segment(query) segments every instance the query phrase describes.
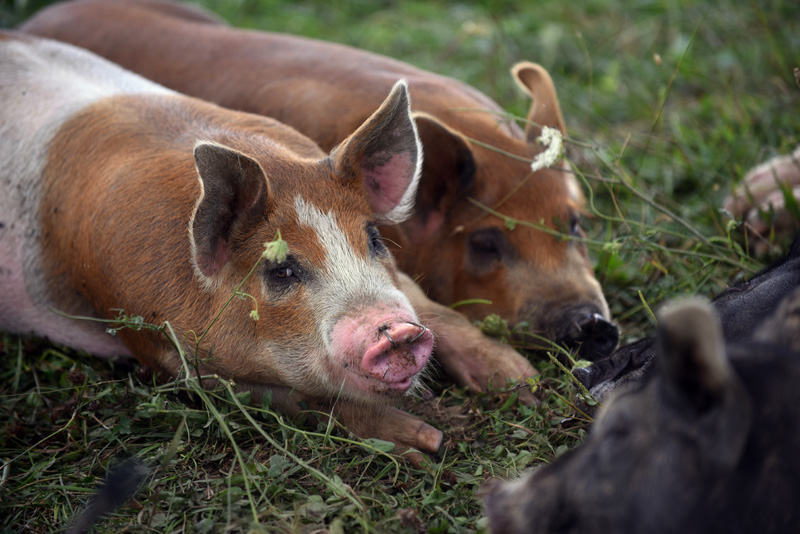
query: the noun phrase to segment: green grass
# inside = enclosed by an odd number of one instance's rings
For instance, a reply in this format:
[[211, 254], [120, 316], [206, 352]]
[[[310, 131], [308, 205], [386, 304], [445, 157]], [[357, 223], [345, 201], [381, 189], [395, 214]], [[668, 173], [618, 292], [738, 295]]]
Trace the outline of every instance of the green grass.
[[[793, 83], [791, 68], [800, 64], [800, 6], [795, 1], [699, 2], [590, 0], [579, 4], [561, 1], [409, 2], [290, 2], [282, 0], [210, 0], [204, 3], [236, 25], [292, 32], [345, 43], [392, 56], [472, 83], [518, 116], [525, 115], [528, 103], [507, 75], [511, 64], [524, 59], [540, 62], [553, 74], [573, 143], [568, 154], [593, 201], [585, 223], [598, 276], [628, 340], [646, 334], [651, 323], [647, 309], [683, 294], [712, 295], [730, 282], [751, 273], [771, 257], [751, 259], [743, 226], [719, 210], [723, 198], [751, 166], [800, 144], [800, 92]], [[36, 340], [5, 335], [0, 350], [0, 528], [9, 532], [56, 532], [85, 505], [91, 491], [120, 454], [134, 455], [148, 462], [152, 474], [135, 499], [95, 530], [101, 532], [473, 532], [486, 530], [476, 491], [488, 476], [511, 477], [577, 446], [589, 423], [574, 406], [580, 395], [568, 375], [549, 361], [536, 362], [543, 372], [535, 387], [541, 404], [524, 407], [513, 394], [474, 394], [442, 383], [434, 400], [408, 406], [445, 431], [445, 444], [429, 470], [412, 469], [385, 453], [385, 444], [354, 439], [330, 421], [314, 427], [298, 425], [263, 406], [247, 407], [224, 386], [208, 394], [185, 380], [160, 385], [127, 363], [114, 364]], [[30, 2], [2, 0], [0, 25], [13, 25], [37, 7]], [[772, 257], [786, 248], [787, 236], [775, 236]]]

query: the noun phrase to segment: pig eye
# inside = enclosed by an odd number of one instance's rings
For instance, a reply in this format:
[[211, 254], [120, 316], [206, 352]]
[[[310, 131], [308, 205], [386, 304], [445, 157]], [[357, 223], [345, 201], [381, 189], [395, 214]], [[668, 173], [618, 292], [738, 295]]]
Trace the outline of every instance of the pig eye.
[[289, 278], [295, 275], [290, 267], [281, 267], [273, 270], [273, 275], [277, 278]]
[[302, 273], [297, 263], [290, 258], [280, 264], [269, 264], [265, 272], [268, 284], [276, 289], [281, 288], [285, 288], [293, 284], [301, 281], [302, 277]]
[[495, 229], [478, 230], [470, 236], [468, 243], [469, 252], [471, 257], [478, 262], [484, 264], [488, 264], [501, 259], [502, 255], [500, 241], [502, 237]]
[[382, 256], [386, 254], [387, 250], [377, 229], [374, 224], [370, 224], [366, 227], [366, 231], [369, 243], [370, 252], [375, 256]]
[[574, 236], [580, 235], [580, 216], [574, 212], [570, 214], [569, 223], [570, 234]]

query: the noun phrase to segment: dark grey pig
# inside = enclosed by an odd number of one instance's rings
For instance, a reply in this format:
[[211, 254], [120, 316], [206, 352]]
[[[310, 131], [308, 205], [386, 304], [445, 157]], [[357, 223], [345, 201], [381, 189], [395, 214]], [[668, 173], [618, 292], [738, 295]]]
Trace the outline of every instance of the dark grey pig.
[[[712, 305], [721, 322], [724, 339], [728, 342], [737, 342], [753, 338], [759, 330], [768, 327], [763, 322], [775, 312], [782, 299], [800, 285], [800, 237], [799, 233], [786, 257], [764, 269], [748, 281], [740, 283], [724, 291], [713, 300]], [[575, 370], [574, 374], [599, 402], [605, 401], [611, 392], [621, 387], [639, 381], [652, 371], [655, 351], [653, 338], [649, 338], [620, 348], [609, 357], [597, 361], [587, 368]], [[770, 338], [769, 333], [760, 336]]]
[[[778, 345], [757, 342], [724, 346], [720, 322], [706, 302], [694, 299], [671, 306], [661, 314], [659, 332], [655, 342], [658, 357], [652, 377], [614, 397], [601, 411], [586, 442], [576, 450], [516, 482], [495, 482], [486, 488], [485, 505], [492, 533], [626, 533], [800, 533], [800, 394], [800, 355]], [[785, 322], [777, 321], [777, 332], [786, 333], [798, 316], [790, 314]]]

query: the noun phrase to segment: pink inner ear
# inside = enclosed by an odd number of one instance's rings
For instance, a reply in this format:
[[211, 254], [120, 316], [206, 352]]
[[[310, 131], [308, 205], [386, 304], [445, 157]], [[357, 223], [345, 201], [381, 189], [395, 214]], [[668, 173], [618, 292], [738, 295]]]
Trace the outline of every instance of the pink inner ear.
[[[415, 163], [408, 152], [403, 152], [391, 156], [386, 163], [369, 168], [364, 167], [364, 178], [370, 204], [377, 215], [389, 212], [400, 203], [413, 178], [415, 169]], [[380, 159], [381, 154], [377, 154], [371, 159]]]
[[213, 276], [230, 260], [231, 254], [230, 248], [226, 240], [219, 238], [209, 254], [198, 254], [198, 265], [202, 273], [207, 276]]

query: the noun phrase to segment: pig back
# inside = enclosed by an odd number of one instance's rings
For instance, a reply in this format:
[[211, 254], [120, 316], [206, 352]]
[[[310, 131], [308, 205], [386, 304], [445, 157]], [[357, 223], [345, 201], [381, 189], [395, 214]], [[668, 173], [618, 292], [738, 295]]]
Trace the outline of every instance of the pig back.
[[[51, 303], [45, 292], [40, 261], [41, 228], [38, 218], [43, 175], [52, 141], [66, 120], [85, 107], [112, 94], [128, 91], [144, 93], [168, 94], [172, 92], [84, 51], [47, 40], [34, 38], [11, 32], [0, 32], [0, 99], [4, 104], [0, 113], [0, 160], [4, 162], [0, 174], [1, 193], [0, 198], [0, 290], [4, 297], [0, 304], [0, 328], [18, 332], [35, 331], [56, 341], [72, 344], [87, 337], [71, 328], [71, 322], [45, 310]], [[83, 346], [98, 354], [125, 353], [125, 349], [115, 340], [93, 334], [103, 330], [95, 325], [84, 325], [77, 328], [89, 331], [94, 340]]]

